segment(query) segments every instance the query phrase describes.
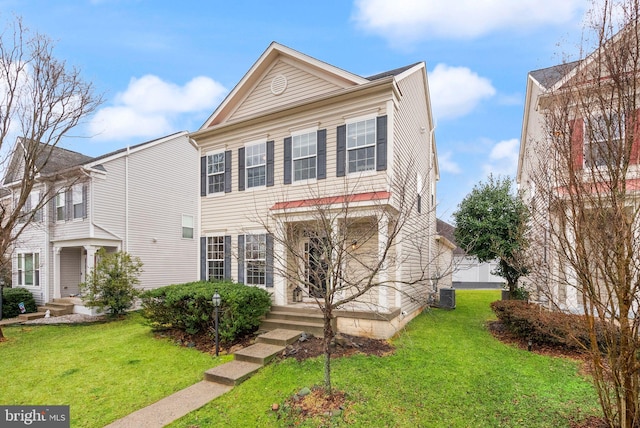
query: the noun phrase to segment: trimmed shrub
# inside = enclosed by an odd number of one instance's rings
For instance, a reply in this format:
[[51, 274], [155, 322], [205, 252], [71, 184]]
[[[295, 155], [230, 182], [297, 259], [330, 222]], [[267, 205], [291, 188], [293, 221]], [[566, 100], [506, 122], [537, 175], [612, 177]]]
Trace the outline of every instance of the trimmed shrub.
[[[498, 318], [511, 333], [520, 338], [531, 341], [535, 344], [581, 350], [590, 347], [590, 337], [585, 316], [547, 310], [541, 306], [523, 301], [514, 300], [495, 301], [490, 306]], [[597, 326], [597, 339], [599, 347], [603, 349], [604, 342], [603, 327], [600, 322]]]
[[3, 288], [2, 313], [3, 318], [11, 318], [16, 317], [21, 313], [19, 309], [19, 303], [23, 302], [27, 313], [32, 313], [37, 312], [37, 307], [33, 296], [30, 291], [24, 288], [16, 287], [18, 288]]
[[222, 342], [230, 342], [244, 334], [253, 332], [259, 327], [262, 317], [269, 311], [271, 304], [271, 299], [268, 292], [260, 288], [229, 282], [209, 282], [202, 281], [189, 283], [172, 285], [144, 292], [141, 297], [142, 301], [143, 315], [150, 321], [153, 328], [157, 330], [172, 328], [178, 328], [190, 334], [204, 333], [214, 336], [214, 308], [212, 302], [212, 297], [216, 290], [220, 294], [222, 303], [219, 309], [219, 337]]
[[101, 311], [105, 311], [112, 317], [120, 316], [133, 307], [135, 300], [139, 293], [136, 287], [139, 283], [138, 277], [142, 271], [142, 263], [139, 258], [124, 252], [109, 253], [102, 247], [96, 254], [98, 261], [95, 267], [89, 274], [86, 282], [80, 284], [80, 290], [84, 297], [85, 304], [90, 307], [95, 307]]

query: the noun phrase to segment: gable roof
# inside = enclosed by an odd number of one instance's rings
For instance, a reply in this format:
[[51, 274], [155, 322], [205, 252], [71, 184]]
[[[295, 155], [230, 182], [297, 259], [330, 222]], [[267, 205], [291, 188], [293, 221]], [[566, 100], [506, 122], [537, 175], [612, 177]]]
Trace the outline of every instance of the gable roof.
[[345, 87], [366, 83], [368, 80], [362, 77], [339, 68], [287, 47], [276, 42], [272, 42], [259, 58], [236, 85], [223, 101], [199, 129], [204, 129], [222, 122], [232, 113], [234, 109], [251, 90], [259, 79], [266, 73], [277, 58], [282, 57], [296, 60], [308, 66], [313, 70], [317, 70], [341, 85]]
[[[37, 167], [40, 168], [40, 173], [46, 175], [82, 164], [90, 160], [92, 158], [83, 154], [56, 146], [46, 148], [46, 144], [38, 142], [39, 147], [38, 149], [39, 153], [36, 162]], [[23, 138], [19, 138], [14, 149], [11, 161], [4, 178], [3, 184], [7, 185], [20, 179], [19, 173], [20, 169], [20, 154], [23, 149], [23, 145], [25, 141]]]
[[437, 219], [436, 228], [437, 234], [445, 238], [452, 243], [455, 247], [453, 250], [453, 254], [463, 256], [467, 254], [462, 248], [458, 246], [455, 240], [455, 227], [452, 225], [438, 218]]
[[532, 71], [529, 73], [531, 77], [537, 81], [543, 88], [548, 89], [552, 87], [576, 67], [581, 61], [575, 61], [571, 62], [565, 63], [542, 69]]
[[363, 77], [327, 63], [273, 41], [269, 46], [200, 128], [202, 130], [221, 124], [229, 119], [260, 82], [272, 69], [279, 59], [297, 64], [308, 72], [312, 73], [333, 84], [340, 89], [348, 89], [387, 78], [396, 77], [418, 65], [425, 64], [420, 62], [380, 73], [367, 77]]

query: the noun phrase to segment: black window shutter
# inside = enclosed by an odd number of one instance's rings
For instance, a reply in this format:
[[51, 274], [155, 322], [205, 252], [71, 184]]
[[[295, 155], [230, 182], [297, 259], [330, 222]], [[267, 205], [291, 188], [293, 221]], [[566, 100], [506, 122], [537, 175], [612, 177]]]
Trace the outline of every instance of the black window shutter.
[[232, 172], [231, 174], [232, 168], [232, 150], [226, 150], [224, 157], [225, 166], [224, 177], [224, 189], [225, 193], [230, 193], [232, 190]]
[[243, 284], [245, 280], [244, 277], [244, 270], [245, 248], [244, 241], [245, 235], [238, 235], [238, 283]]
[[82, 212], [83, 218], [87, 218], [88, 216], [88, 184], [87, 186], [86, 184], [82, 186]]
[[290, 137], [284, 138], [284, 184], [292, 184], [292, 138]]
[[66, 219], [64, 220], [71, 220], [73, 217], [73, 191], [71, 187], [69, 187], [67, 191], [65, 193], [65, 213]]
[[243, 147], [238, 149], [238, 191], [245, 191], [245, 148]]
[[200, 165], [201, 169], [200, 179], [201, 183], [200, 182], [201, 188], [200, 195], [202, 196], [206, 196], [207, 194], [207, 160], [206, 156], [202, 156], [201, 159]]
[[224, 279], [230, 280], [231, 278], [231, 235], [225, 235], [224, 238]]
[[204, 281], [208, 280], [207, 273], [207, 237], [201, 237], [200, 240], [200, 280]]
[[336, 157], [337, 161], [336, 168], [336, 176], [341, 177], [345, 176], [346, 170], [346, 125], [342, 125], [337, 127], [337, 153]]
[[57, 210], [56, 205], [57, 199], [57, 195], [53, 195], [55, 196], [50, 200], [49, 204], [50, 210], [50, 217], [54, 223], [57, 221]]
[[274, 186], [274, 141], [267, 141], [266, 146], [267, 157], [266, 166], [266, 186]]
[[377, 135], [376, 150], [376, 171], [382, 171], [387, 169], [387, 115], [377, 117], [377, 126], [376, 131]]
[[417, 195], [417, 212], [420, 213], [422, 212], [422, 200], [421, 195]]
[[266, 234], [266, 270], [265, 274], [266, 283], [266, 287], [274, 287], [274, 238], [272, 234]]
[[317, 131], [317, 179], [326, 179], [326, 129], [322, 129]]

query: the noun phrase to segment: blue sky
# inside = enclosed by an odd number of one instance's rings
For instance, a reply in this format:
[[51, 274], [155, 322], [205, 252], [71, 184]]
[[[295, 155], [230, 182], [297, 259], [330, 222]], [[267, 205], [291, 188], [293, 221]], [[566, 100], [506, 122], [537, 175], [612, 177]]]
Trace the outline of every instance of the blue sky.
[[446, 221], [472, 187], [491, 173], [515, 176], [527, 72], [576, 58], [588, 0], [390, 0], [258, 1], [72, 0], [0, 0], [3, 22], [18, 14], [30, 30], [45, 34], [56, 42], [55, 56], [81, 69], [84, 80], [92, 81], [106, 103], [73, 134], [83, 137], [66, 140], [65, 147], [95, 156], [182, 130], [196, 131], [273, 40], [353, 73], [366, 76], [425, 60], [429, 77], [441, 177], [437, 187], [438, 215]]

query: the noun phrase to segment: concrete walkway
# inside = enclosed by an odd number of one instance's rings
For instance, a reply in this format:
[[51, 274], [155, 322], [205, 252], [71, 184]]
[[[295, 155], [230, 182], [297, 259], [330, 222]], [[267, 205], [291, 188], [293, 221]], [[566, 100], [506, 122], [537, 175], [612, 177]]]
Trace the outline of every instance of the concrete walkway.
[[277, 329], [259, 336], [255, 344], [241, 350], [234, 354], [235, 360], [215, 367], [206, 371], [204, 380], [164, 398], [157, 402], [120, 419], [106, 426], [105, 428], [160, 428], [201, 407], [212, 400], [229, 391], [236, 385], [245, 380], [285, 349], [286, 345], [298, 340], [302, 332], [293, 330]]

